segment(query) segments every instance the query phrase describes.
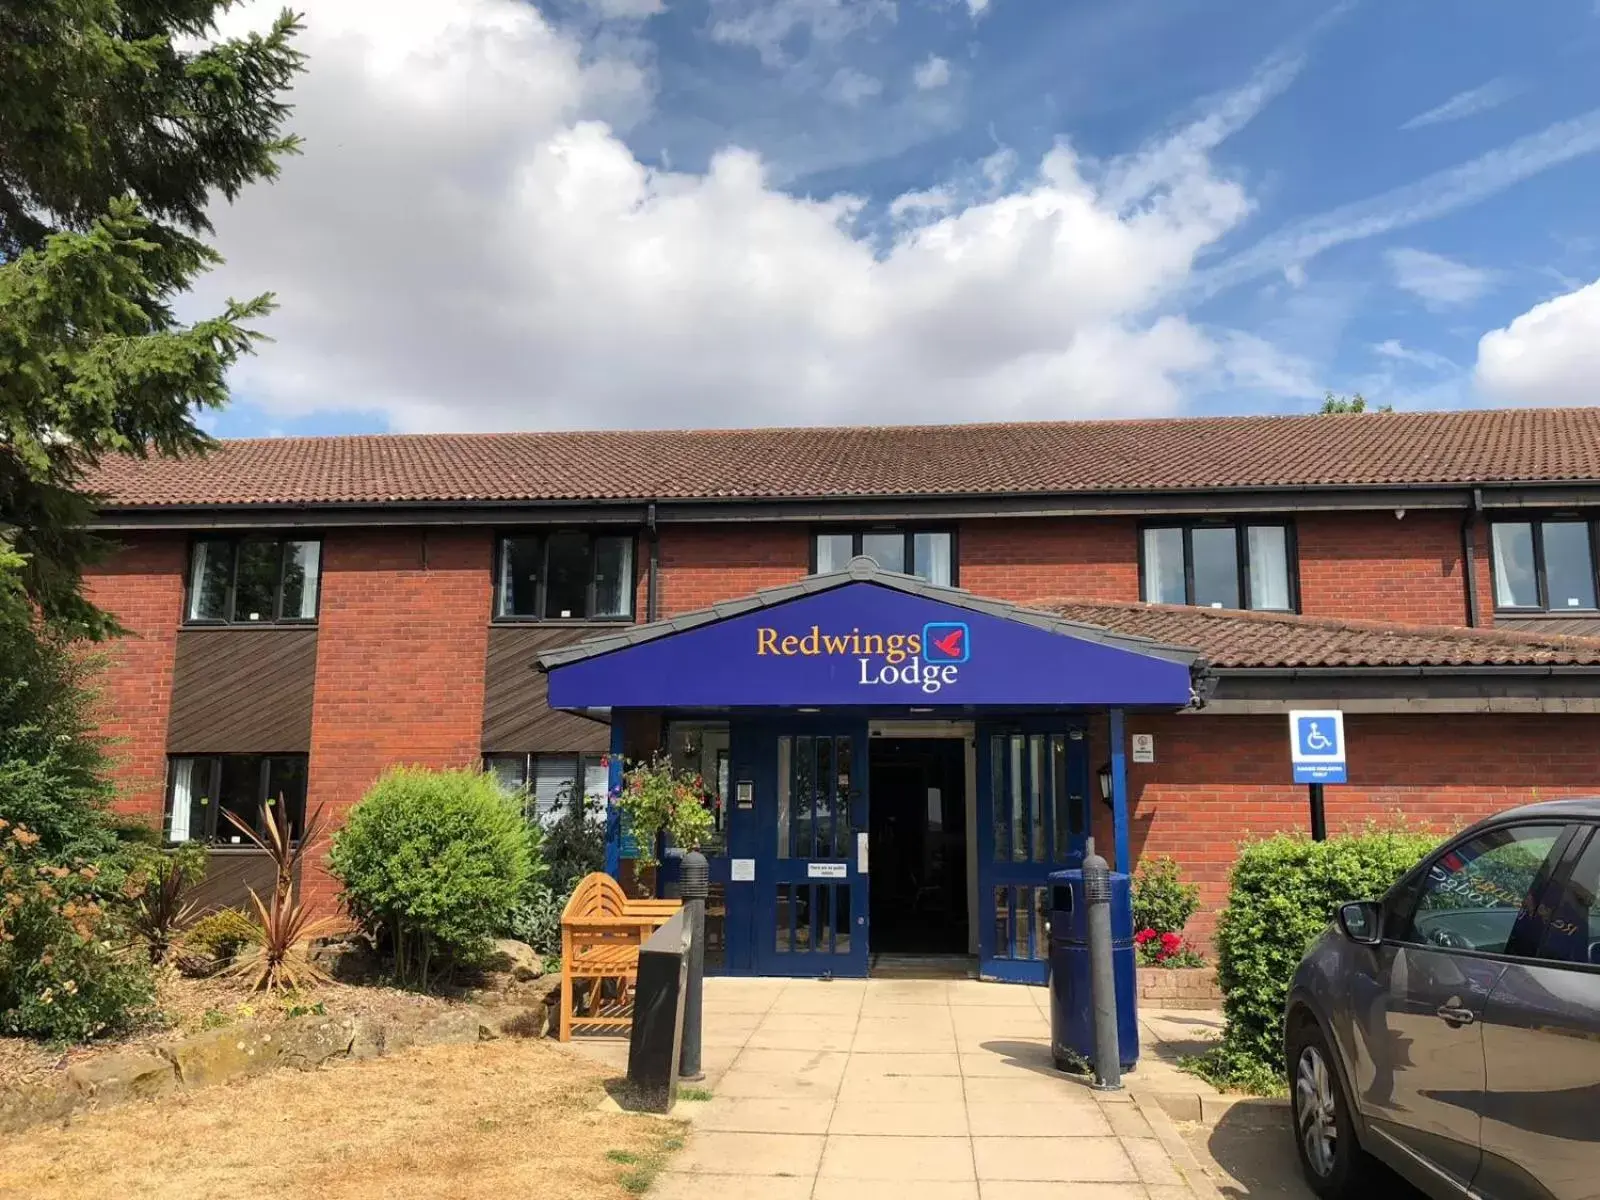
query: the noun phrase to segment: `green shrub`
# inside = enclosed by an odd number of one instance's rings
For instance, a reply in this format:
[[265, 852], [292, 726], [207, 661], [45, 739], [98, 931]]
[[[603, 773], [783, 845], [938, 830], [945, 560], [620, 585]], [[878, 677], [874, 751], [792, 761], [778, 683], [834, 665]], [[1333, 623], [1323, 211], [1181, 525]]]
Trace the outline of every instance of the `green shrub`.
[[220, 963], [230, 960], [246, 945], [252, 942], [257, 935], [257, 926], [242, 910], [224, 907], [197, 920], [182, 937], [182, 944], [185, 949], [207, 955]]
[[425, 988], [435, 959], [466, 960], [482, 955], [486, 941], [506, 928], [511, 913], [524, 896], [534, 864], [529, 850], [535, 841], [515, 799], [490, 777], [478, 771], [435, 771], [398, 767], [384, 774], [353, 810], [345, 827], [335, 835], [329, 865], [344, 886], [343, 899], [356, 919], [378, 944], [391, 948], [400, 981]]
[[1379, 897], [1438, 843], [1433, 834], [1400, 830], [1369, 830], [1316, 843], [1301, 835], [1282, 834], [1243, 846], [1231, 873], [1229, 898], [1214, 937], [1227, 1024], [1222, 1045], [1205, 1057], [1207, 1073], [1216, 1079], [1246, 1083], [1266, 1072], [1282, 1078], [1282, 1022], [1288, 987], [1308, 946], [1327, 926], [1340, 903]]
[[1134, 927], [1136, 931], [1152, 929], [1157, 933], [1181, 933], [1200, 904], [1199, 886], [1183, 882], [1178, 862], [1167, 856], [1155, 856], [1142, 861], [1132, 880], [1132, 900]]
[[558, 819], [543, 827], [539, 847], [540, 871], [534, 873], [507, 922], [506, 935], [523, 941], [543, 955], [560, 954], [560, 917], [574, 889], [584, 876], [605, 869], [605, 819], [588, 804], [583, 796], [569, 791], [563, 799]]
[[68, 866], [39, 861], [38, 838], [24, 827], [0, 820], [0, 1032], [59, 1042], [82, 1041], [131, 1029], [153, 1015], [154, 990], [145, 955], [129, 950], [127, 932], [108, 911], [99, 889], [105, 879], [94, 865]]

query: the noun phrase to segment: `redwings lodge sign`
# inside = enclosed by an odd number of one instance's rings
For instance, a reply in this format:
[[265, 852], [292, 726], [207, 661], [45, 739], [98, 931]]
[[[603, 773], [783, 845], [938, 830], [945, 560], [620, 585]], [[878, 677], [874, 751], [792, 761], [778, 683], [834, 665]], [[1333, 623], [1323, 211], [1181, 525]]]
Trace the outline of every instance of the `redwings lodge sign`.
[[971, 632], [968, 622], [941, 621], [924, 623], [920, 630], [891, 633], [864, 633], [856, 626], [845, 632], [826, 631], [815, 623], [805, 633], [784, 633], [775, 627], [761, 626], [755, 629], [757, 657], [802, 658], [847, 658], [857, 663], [856, 682], [863, 687], [913, 687], [930, 696], [959, 682], [961, 666], [971, 658]]

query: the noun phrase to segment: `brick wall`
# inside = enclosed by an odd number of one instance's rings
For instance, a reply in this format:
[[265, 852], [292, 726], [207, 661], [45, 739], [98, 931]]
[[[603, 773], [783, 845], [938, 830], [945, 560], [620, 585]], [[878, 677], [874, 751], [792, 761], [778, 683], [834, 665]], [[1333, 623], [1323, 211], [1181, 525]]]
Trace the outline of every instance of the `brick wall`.
[[87, 594], [92, 601], [114, 614], [130, 634], [104, 647], [106, 666], [100, 681], [100, 732], [113, 742], [110, 748], [119, 795], [114, 807], [120, 812], [156, 823], [161, 821], [166, 775], [165, 750], [178, 625], [182, 616], [188, 539], [179, 533], [128, 538], [115, 557], [86, 574]]
[[[1302, 611], [1308, 615], [1380, 620], [1429, 625], [1464, 625], [1465, 597], [1462, 569], [1460, 512], [1409, 512], [1402, 520], [1387, 511], [1371, 513], [1305, 513], [1295, 519], [1299, 548]], [[1486, 570], [1486, 558], [1480, 555], [1479, 564]]]
[[[325, 804], [336, 827], [383, 769], [397, 763], [456, 768], [480, 762], [486, 646], [491, 593], [491, 535], [484, 530], [368, 531], [329, 532], [324, 542], [319, 640], [310, 765], [309, 810]], [[314, 868], [307, 880], [307, 897], [320, 908], [330, 908], [336, 885], [323, 871]]]
[[960, 586], [982, 595], [1020, 603], [1049, 598], [1132, 601], [1139, 598], [1137, 525], [1131, 518], [1039, 518], [1011, 520], [971, 521], [961, 524], [958, 536]]
[[708, 607], [720, 601], [742, 597], [760, 589], [790, 583], [809, 573], [811, 531], [802, 524], [763, 524], [711, 525], [692, 527], [670, 526], [661, 529], [659, 616], [663, 618]]
[[[1357, 829], [1370, 819], [1410, 821], [1446, 833], [1502, 809], [1537, 800], [1600, 793], [1600, 715], [1392, 715], [1352, 714], [1345, 718], [1350, 757], [1350, 784], [1325, 788], [1325, 804], [1329, 834]], [[1130, 764], [1131, 844], [1136, 861], [1143, 854], [1168, 854], [1180, 860], [1186, 877], [1202, 885], [1203, 905], [1190, 930], [1203, 937], [1210, 933], [1226, 897], [1227, 875], [1241, 840], [1281, 830], [1309, 830], [1307, 787], [1292, 784], [1285, 716], [1162, 716], [1128, 718], [1128, 732], [1155, 733], [1155, 764]], [[1110, 847], [1110, 813], [1102, 804], [1097, 811], [1097, 837]], [[1104, 761], [1104, 721], [1096, 732], [1095, 763]]]

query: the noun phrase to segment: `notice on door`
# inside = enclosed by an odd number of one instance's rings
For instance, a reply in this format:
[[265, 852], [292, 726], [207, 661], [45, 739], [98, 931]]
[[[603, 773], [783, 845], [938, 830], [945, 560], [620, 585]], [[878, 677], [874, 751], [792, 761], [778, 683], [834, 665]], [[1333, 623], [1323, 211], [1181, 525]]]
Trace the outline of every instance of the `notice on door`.
[[755, 859], [749, 859], [733, 858], [730, 865], [730, 880], [734, 882], [750, 882], [755, 880]]
[[807, 870], [808, 879], [847, 879], [848, 863], [809, 863]]

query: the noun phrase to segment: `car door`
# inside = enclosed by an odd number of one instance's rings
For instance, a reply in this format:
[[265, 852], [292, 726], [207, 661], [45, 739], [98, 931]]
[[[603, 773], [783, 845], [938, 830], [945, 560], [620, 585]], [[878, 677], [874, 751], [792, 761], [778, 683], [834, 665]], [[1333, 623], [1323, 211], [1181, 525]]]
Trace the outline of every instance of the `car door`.
[[1482, 1020], [1491, 994], [1507, 966], [1507, 955], [1525, 944], [1532, 953], [1531, 897], [1546, 881], [1565, 827], [1557, 822], [1492, 826], [1452, 844], [1436, 855], [1385, 918], [1385, 941], [1378, 951], [1377, 995], [1366, 1005], [1357, 1039], [1366, 1047], [1357, 1071], [1359, 1103], [1376, 1133], [1388, 1144], [1377, 1149], [1412, 1177], [1438, 1175], [1464, 1190], [1477, 1174], [1480, 1158], [1481, 1112], [1486, 1090]]
[[1489, 1200], [1588, 1200], [1600, 1193], [1600, 830], [1579, 827], [1538, 908], [1542, 926], [1535, 958], [1511, 961], [1492, 992], [1483, 1018], [1486, 1082], [1482, 1135], [1483, 1159], [1473, 1187]]

